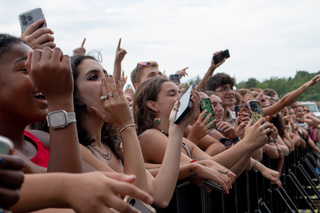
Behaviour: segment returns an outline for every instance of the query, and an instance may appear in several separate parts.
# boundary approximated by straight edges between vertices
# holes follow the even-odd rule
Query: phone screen
[[[23,34],[30,25],[35,22],[42,18],[44,18],[44,16],[41,8],[36,8],[31,10],[20,14],[19,16],[19,20],[21,28],[21,34]],[[46,22],[42,23],[37,29],[41,28],[45,28],[46,26]]]
[[[230,56],[228,48],[227,50],[225,50],[219,54],[215,55],[214,58],[214,63],[217,64],[221,62],[224,58],[229,58]]]
[[[260,106],[260,101],[256,100],[252,100],[247,103],[249,110],[250,115],[253,122],[254,123],[260,119],[261,117],[265,117],[264,116],[261,105]]]
[[[192,106],[191,95],[192,88],[193,90],[195,86],[193,83],[181,97],[180,96],[179,105],[175,116],[174,123],[176,124],[180,123],[180,122],[184,117],[190,110]]]
[[[210,112],[211,114],[211,116],[208,122],[208,123],[214,120],[215,119],[214,115],[213,110],[210,99],[208,98],[204,99],[201,99],[200,106],[200,110],[201,112],[205,110],[207,110],[207,111],[204,118],[206,118]],[[210,128],[214,128],[216,127],[216,123],[213,123],[210,127]]]

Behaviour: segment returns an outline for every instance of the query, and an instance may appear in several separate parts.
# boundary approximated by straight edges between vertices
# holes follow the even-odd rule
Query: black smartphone
[[[262,108],[260,102],[261,101],[255,100],[251,100],[250,102],[249,100],[247,104],[249,109],[249,113],[254,124],[257,121],[262,117],[264,117],[264,112],[263,114]]]
[[[180,84],[180,78],[179,74],[173,74],[169,75],[169,80],[173,82],[178,85]]]
[[[195,85],[193,83],[180,98],[179,101],[178,107],[175,115],[174,122],[176,124],[180,123],[180,122],[184,117],[190,110],[192,108],[191,93],[192,89],[196,88],[195,87]]]
[[[35,22],[42,18],[44,19],[44,15],[42,9],[40,8],[36,8],[22,13],[19,16],[19,20],[21,28],[21,34],[23,34],[29,26],[30,25]],[[46,28],[46,21],[44,21],[44,23],[40,25],[37,29],[42,28]]]
[[[212,180],[205,180],[204,183],[209,186],[213,189],[219,191],[219,192],[223,192],[224,190],[223,188],[219,183]]]
[[[214,63],[217,64],[221,62],[224,58],[228,58],[230,57],[229,50],[227,49],[222,52],[214,56]]]
[[[207,110],[207,111],[204,117],[205,118],[207,117],[210,112],[211,114],[211,115],[208,121],[208,123],[214,120],[215,119],[214,115],[213,110],[210,99],[208,98],[204,99],[201,99],[200,106],[200,110],[201,112],[205,110]],[[216,123],[213,123],[210,127],[210,128],[214,128],[216,127]]]
[[[13,143],[9,138],[2,136],[0,136],[0,154],[12,154],[13,152],[14,147]]]
[[[132,206],[138,210],[139,210],[143,213],[156,213],[156,211],[153,207],[148,204],[145,203],[139,200],[129,196],[126,196],[124,199],[124,201],[128,203]]]

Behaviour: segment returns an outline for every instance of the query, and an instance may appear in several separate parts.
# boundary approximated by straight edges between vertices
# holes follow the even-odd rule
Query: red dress
[[[35,144],[37,149],[37,153],[30,161],[39,166],[41,166],[47,168],[49,159],[49,155],[50,153],[48,148],[35,136],[29,132],[27,131],[25,131],[24,134],[24,136],[30,140],[31,140],[31,142]]]

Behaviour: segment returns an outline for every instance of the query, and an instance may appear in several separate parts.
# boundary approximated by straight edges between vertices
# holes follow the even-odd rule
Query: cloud
[[[293,76],[297,70],[306,70],[310,72],[315,72],[319,70],[320,64],[318,57],[320,53],[320,18],[317,11],[320,5],[320,1],[312,0],[300,1],[296,0],[288,1],[263,0],[253,1],[221,0],[215,1],[203,0],[171,1],[167,0],[159,1],[142,0],[138,1],[105,1],[101,0],[85,1],[64,1],[60,0],[54,1],[42,0],[44,1],[22,2],[15,0],[6,2],[0,9],[1,22],[0,27],[8,33],[18,35],[20,31],[17,17],[19,13],[40,6],[44,11],[49,27],[55,31],[56,42],[66,53],[71,54],[73,49],[80,45],[84,37],[88,38],[85,47],[89,50],[102,50],[104,60],[103,64],[107,70],[112,70],[116,46],[119,38],[122,37],[122,47],[126,49],[128,53],[123,62],[123,68],[128,76],[138,61],[155,60],[159,62],[160,68],[169,74],[188,66],[189,79],[198,76],[203,77],[210,64],[213,52],[220,50],[229,49],[231,57],[220,67],[215,71],[228,73],[239,81],[243,81],[251,77],[261,80],[271,77],[286,77]]]

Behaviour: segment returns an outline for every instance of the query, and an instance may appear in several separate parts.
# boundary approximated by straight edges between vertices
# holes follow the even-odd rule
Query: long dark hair
[[[80,92],[76,84],[76,81],[79,75],[79,66],[84,60],[89,59],[94,60],[98,62],[94,57],[90,56],[77,55],[71,57],[71,66],[73,74],[74,84],[74,93],[73,91],[74,105],[77,122],[77,126],[79,142],[83,145],[86,146],[90,145],[96,141],[92,138],[90,134],[86,129],[84,124],[85,122],[83,114],[87,107],[83,102]],[[121,139],[119,133],[119,129],[115,125],[108,123],[104,123],[101,132],[102,137],[101,140],[103,144],[107,145],[118,158],[122,160],[122,151],[120,147]]]
[[[161,91],[161,85],[165,82],[169,82],[168,78],[164,77],[155,77],[157,78],[152,78],[148,80],[141,83],[138,88],[135,94],[134,99],[133,110],[135,122],[137,126],[137,133],[138,135],[142,133],[142,132],[146,130],[154,127],[154,119],[156,116],[156,112],[155,112],[148,107],[147,108],[146,102],[149,100],[153,101],[157,101],[159,92]]]

